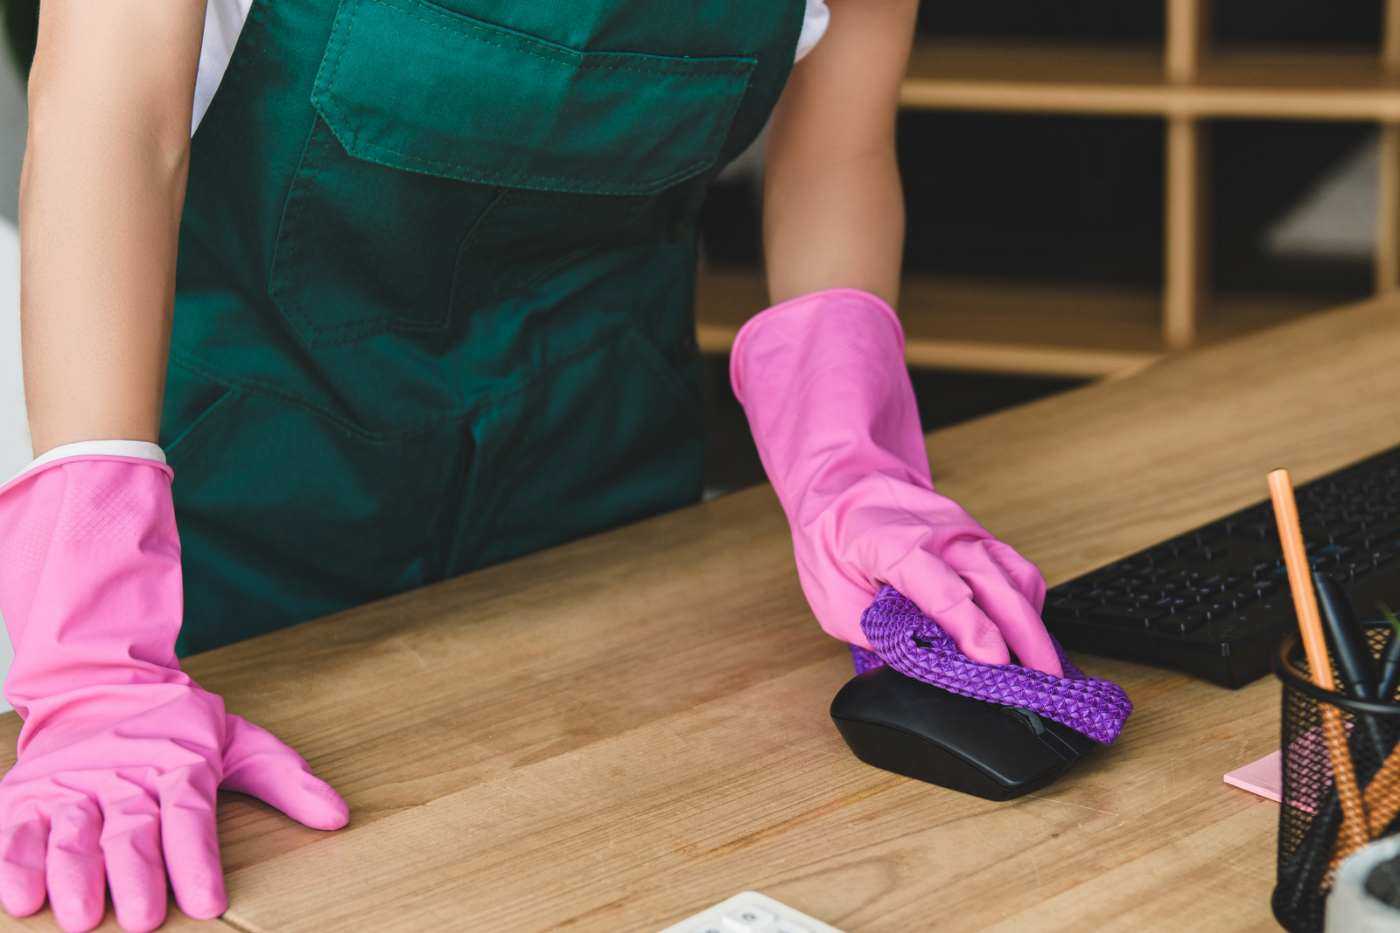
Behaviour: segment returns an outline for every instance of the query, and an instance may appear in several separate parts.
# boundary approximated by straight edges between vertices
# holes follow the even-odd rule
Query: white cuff
[[[16,478],[43,466],[58,460],[78,456],[93,456],[116,457],[151,460],[166,465],[166,457],[161,447],[150,442],[123,440],[101,440],[78,442],[60,446],[52,449],[34,460],[18,474]]]

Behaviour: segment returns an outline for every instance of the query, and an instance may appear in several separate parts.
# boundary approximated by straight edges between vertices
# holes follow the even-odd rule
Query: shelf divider
[[[1380,128],[1379,163],[1379,190],[1375,239],[1374,274],[1376,292],[1383,292],[1400,288],[1400,123],[1383,123]]]
[[[1380,125],[1379,168],[1379,202],[1377,206],[1377,226],[1375,235],[1374,274],[1376,292],[1383,292],[1400,288],[1400,125],[1393,121],[1382,121]],[[1400,74],[1400,0],[1385,0],[1381,57],[1382,66],[1390,75]]]
[[[1393,72],[1400,71],[1400,0],[1386,0],[1383,14],[1382,59],[1383,64],[1387,70]]]
[[[1165,206],[1166,228],[1165,235],[1163,317],[1163,342],[1167,348],[1175,350],[1192,346],[1196,340],[1205,293],[1208,257],[1206,127],[1191,117],[1174,117],[1167,120]]]
[[[1199,75],[1201,63],[1208,40],[1210,7],[1208,0],[1167,0],[1166,11],[1167,18],[1166,29],[1167,43],[1166,64],[1166,76],[1171,82],[1184,83],[1195,81]]]

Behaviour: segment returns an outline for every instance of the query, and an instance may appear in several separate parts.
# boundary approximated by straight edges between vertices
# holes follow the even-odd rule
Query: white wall
[[[29,440],[24,409],[22,375],[20,363],[19,298],[18,290],[19,274],[18,238],[14,226],[6,219],[0,217],[0,482],[4,482],[30,460]]]
[[[16,216],[18,179],[25,133],[24,95],[20,81],[5,53],[0,53],[0,483],[28,462],[30,451],[22,395],[22,380],[20,371],[18,297],[19,264],[18,241],[13,222]],[[7,675],[12,659],[12,651],[8,638],[0,627],[0,679]],[[8,709],[9,705],[0,698],[0,710]],[[0,559],[3,559],[3,542],[0,542]]]

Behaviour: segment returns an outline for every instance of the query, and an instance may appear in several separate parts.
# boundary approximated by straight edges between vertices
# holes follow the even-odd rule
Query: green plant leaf
[[[1400,620],[1392,609],[1386,603],[1378,603],[1377,608],[1392,628],[1395,637],[1400,638]]]

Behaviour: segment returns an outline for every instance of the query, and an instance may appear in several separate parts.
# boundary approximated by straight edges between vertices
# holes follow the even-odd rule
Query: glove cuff
[[[892,340],[891,351],[903,364],[904,334],[897,314],[887,303],[874,294],[857,289],[839,288],[812,293],[772,306],[749,319],[740,329],[733,342],[730,357],[730,380],[733,391],[742,404],[744,400],[742,378],[748,345],[761,332],[780,322],[787,322],[810,334],[811,328],[805,319],[815,314],[822,315],[825,324],[832,315],[840,314],[843,327],[885,328]]]
[[[174,473],[168,465],[165,453],[161,447],[151,442],[123,440],[99,440],[78,442],[59,446],[48,451],[33,460],[22,470],[0,486],[0,495],[4,495],[11,487],[36,474],[62,464],[77,461],[121,461],[155,465],[173,479]]]
[[[23,716],[31,702],[96,683],[164,683],[179,675],[174,650],[183,615],[181,552],[171,492],[172,471],[164,464],[144,458],[78,455],[43,463],[0,489],[0,606],[16,655],[6,685],[6,695]]]

